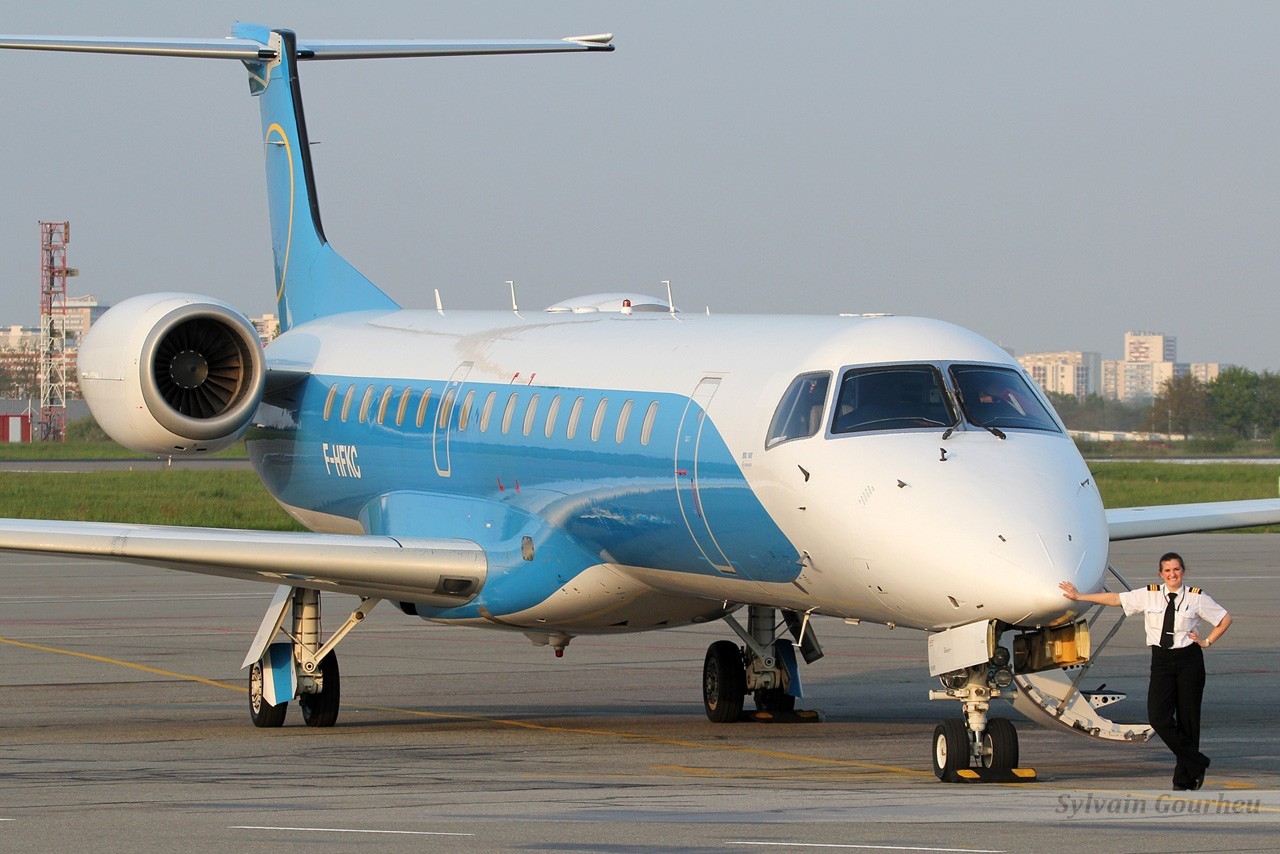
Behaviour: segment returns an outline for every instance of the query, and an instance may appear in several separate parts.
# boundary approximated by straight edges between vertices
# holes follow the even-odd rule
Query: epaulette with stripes
[[[1203,589],[1196,587],[1191,587],[1189,590],[1190,593],[1197,594],[1201,594]]]
[[[1155,584],[1151,584],[1147,586],[1147,590],[1152,592],[1160,590],[1161,585]]]

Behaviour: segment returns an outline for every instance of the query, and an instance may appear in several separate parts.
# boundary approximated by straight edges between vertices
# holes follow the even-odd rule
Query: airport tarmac
[[[1189,561],[1188,583],[1204,587],[1233,613],[1235,625],[1210,652],[1203,749],[1214,759],[1203,791],[1169,792],[1172,760],[1162,744],[1116,745],[1020,724],[1021,763],[1039,771],[1035,784],[973,786],[940,784],[929,769],[933,727],[959,706],[929,700],[923,633],[827,620],[816,623],[827,657],[806,669],[806,707],[824,711],[821,724],[710,724],[701,709],[699,681],[707,643],[731,635],[723,624],[612,638],[577,638],[561,660],[517,634],[435,627],[383,603],[340,647],[344,704],[337,728],[309,730],[294,705],[282,730],[256,730],[248,720],[241,662],[273,588],[171,572],[12,555],[0,557],[0,848],[7,851],[319,848],[633,852],[838,850],[951,852],[1102,850],[1135,852],[1276,850],[1280,829],[1280,698],[1274,629],[1280,610],[1280,535],[1201,535],[1117,544],[1111,560],[1132,584],[1151,582],[1159,553],[1179,549]],[[1131,695],[1108,710],[1116,720],[1143,721],[1148,657],[1136,619],[1122,628],[1089,680]],[[356,600],[335,596],[325,599],[327,628],[336,628]]]

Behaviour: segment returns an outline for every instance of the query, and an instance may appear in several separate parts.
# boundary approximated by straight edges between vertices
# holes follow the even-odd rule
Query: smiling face
[[[1176,558],[1161,561],[1160,565],[1159,574],[1168,590],[1173,591],[1179,590],[1182,585],[1183,578],[1185,570],[1181,560]]]

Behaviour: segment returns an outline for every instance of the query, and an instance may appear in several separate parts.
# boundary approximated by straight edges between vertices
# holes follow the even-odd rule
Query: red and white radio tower
[[[41,222],[41,297],[39,359],[40,408],[38,429],[34,432],[43,441],[65,441],[66,424],[67,370],[66,335],[66,278],[79,272],[66,266],[66,246],[69,241],[69,222]]]

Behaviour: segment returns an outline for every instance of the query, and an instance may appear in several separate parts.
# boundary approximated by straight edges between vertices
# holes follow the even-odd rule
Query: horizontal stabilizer
[[[613,50],[611,33],[549,40],[298,40],[296,57],[300,60],[325,60],[544,53]],[[279,58],[276,50],[253,38],[236,37],[220,38],[167,38],[0,35],[0,49],[18,49],[242,60],[247,61],[269,61]],[[238,32],[260,29],[266,34],[265,28],[237,25]]]
[[[1280,498],[1255,500],[1218,502],[1107,509],[1106,516],[1111,541],[1115,541],[1275,524],[1280,524]]]
[[[462,605],[476,598],[487,576],[487,560],[483,549],[473,541],[458,539],[429,539],[95,523],[7,519],[0,520],[0,550],[114,560],[203,574],[446,607]]]

